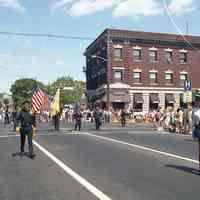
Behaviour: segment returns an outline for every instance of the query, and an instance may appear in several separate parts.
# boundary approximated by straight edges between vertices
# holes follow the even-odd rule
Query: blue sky
[[[125,29],[158,32],[178,33],[182,32],[185,33],[185,21],[189,21],[189,28],[190,34],[200,35],[200,28],[199,24],[200,14],[200,2],[197,0],[107,0],[0,0],[0,31],[38,33],[47,33],[70,36],[79,36],[95,38],[98,35],[106,28],[121,28]],[[40,38],[34,38],[11,36],[0,35],[0,92],[4,92],[8,91],[12,83],[18,78],[31,77],[36,78],[45,83],[51,82],[60,76],[67,75],[73,76],[75,79],[84,80],[84,75],[81,68],[86,64],[83,55],[84,49],[88,46],[91,41],[83,40],[71,40]]]

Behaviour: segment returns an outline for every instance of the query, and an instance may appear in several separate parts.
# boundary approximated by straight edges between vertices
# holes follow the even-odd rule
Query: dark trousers
[[[21,128],[20,132],[21,146],[20,148],[21,152],[24,152],[24,147],[26,138],[26,134],[28,138],[29,151],[29,154],[32,155],[33,153],[33,145],[32,140],[33,132],[32,127],[28,127],[24,128]]]
[[[96,130],[98,130],[100,127],[101,123],[100,119],[95,119]]]
[[[75,124],[75,129],[76,131],[78,127],[79,132],[81,128],[81,121],[76,121]]]
[[[126,123],[126,119],[125,118],[121,118],[121,126],[124,127],[125,127]]]
[[[15,133],[17,125],[17,120],[13,120],[13,130]]]
[[[55,128],[55,131],[59,131],[59,120],[55,120],[54,124]]]

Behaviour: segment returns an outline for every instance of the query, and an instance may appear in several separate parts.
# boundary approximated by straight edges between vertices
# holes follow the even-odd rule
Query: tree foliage
[[[59,78],[51,84],[45,85],[44,84],[33,79],[22,79],[16,80],[14,84],[12,85],[10,90],[12,94],[13,101],[15,105],[19,105],[25,100],[31,100],[31,98],[34,92],[37,88],[38,87],[42,89],[45,93],[51,96],[54,96],[58,88],[72,87],[73,89],[72,91],[68,90],[61,90],[61,104],[67,104],[75,102],[80,101],[81,97],[83,93],[84,83],[81,81],[74,80],[74,79],[68,76],[64,76]]]
[[[43,89],[45,88],[44,84],[40,82],[33,79],[25,78],[23,79],[19,79],[15,81],[12,85],[10,90],[12,94],[12,98],[15,105],[21,105],[23,101],[27,100],[31,100],[31,98],[35,90],[39,87]]]
[[[6,107],[9,103],[9,101],[6,97],[3,101],[4,105],[6,105]]]
[[[68,76],[64,76],[59,78],[54,82],[51,84],[47,85],[46,89],[47,93],[53,96],[54,95],[55,95],[57,89],[59,88],[63,88],[61,91],[61,104],[67,104],[75,102],[80,101],[81,97],[83,93],[84,83],[81,81],[74,80],[74,79]],[[74,89],[72,90],[66,90],[64,89],[66,87],[71,87]]]

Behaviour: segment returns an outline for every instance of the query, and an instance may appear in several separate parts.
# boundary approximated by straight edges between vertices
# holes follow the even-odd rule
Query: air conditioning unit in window
[[[166,62],[167,60],[167,63],[171,63],[172,61],[172,59],[171,58],[167,58]]]

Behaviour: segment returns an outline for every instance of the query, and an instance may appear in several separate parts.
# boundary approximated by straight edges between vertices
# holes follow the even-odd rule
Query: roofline
[[[173,33],[169,33],[163,32],[164,33],[158,32],[151,32],[145,31],[133,30],[123,29],[111,28],[107,28],[99,35],[98,36],[86,49],[84,54],[99,40],[102,36],[107,34],[111,36],[112,38],[112,31],[116,31],[125,32],[125,33],[127,32],[131,33],[131,32],[136,34],[136,32],[139,36],[140,32],[142,34],[150,34],[154,36],[158,35],[158,40],[159,38],[159,36],[168,36],[177,37],[181,37],[182,39],[176,41],[185,41],[184,36],[187,40],[188,39],[189,42],[194,43],[191,40],[192,38],[197,39],[199,39],[199,42],[195,42],[195,43],[200,44],[200,36],[194,35],[182,35]],[[168,41],[174,41],[177,39],[173,38],[175,39],[171,39]],[[144,39],[142,38],[147,39],[145,38],[141,36],[142,37],[137,37],[142,39]],[[126,36],[125,37],[126,39]]]
[[[108,30],[109,29],[105,29],[101,34],[97,36],[97,37],[90,45],[86,47],[86,51],[88,51],[91,46],[96,43],[97,40],[100,39],[103,35],[107,34]]]
[[[126,32],[139,33],[143,33],[157,35],[157,34],[160,35],[167,36],[165,35],[171,36],[175,36],[184,37],[199,38],[200,40],[200,36],[199,35],[195,35],[187,34],[188,35],[182,34],[184,35],[172,33],[162,32],[152,32],[137,30],[120,29],[114,28],[107,28],[106,30],[109,34],[109,31],[119,31]]]

